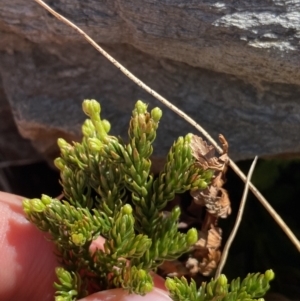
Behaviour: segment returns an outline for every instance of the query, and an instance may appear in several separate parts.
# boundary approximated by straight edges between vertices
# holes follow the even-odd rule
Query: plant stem
[[[238,230],[239,227],[242,220],[242,217],[244,210],[249,189],[249,185],[257,160],[257,155],[253,161],[247,176],[242,198],[240,204],[238,212],[236,219],[236,221],[227,241],[224,247],[220,261],[220,262],[216,271],[215,275],[215,279],[217,279],[220,275],[225,264],[228,256],[229,250]]]

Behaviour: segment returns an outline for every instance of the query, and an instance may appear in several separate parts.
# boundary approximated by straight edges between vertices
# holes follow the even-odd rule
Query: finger
[[[171,301],[173,300],[169,297],[167,292],[163,290],[156,288],[155,288],[149,293],[144,296],[142,296],[134,294],[128,294],[128,292],[123,289],[119,288],[120,289],[115,289],[99,292],[82,299],[79,300],[82,301],[151,301],[155,300],[156,301]]]
[[[0,300],[53,300],[54,291],[53,287],[53,283],[55,279],[55,268],[57,264],[53,250],[53,244],[45,239],[44,234],[33,225],[27,221],[24,215],[22,207],[22,197],[6,193],[0,192],[0,267]]]
[[[54,269],[58,265],[53,252],[53,244],[45,239],[45,235],[37,229],[25,219],[22,207],[22,197],[6,193],[0,192],[0,213],[2,218],[0,220],[0,279],[0,300],[32,300],[37,299],[48,300],[52,300],[54,294],[53,283],[56,279]],[[111,300],[127,300],[126,298],[130,298],[129,300],[140,300],[135,298],[141,297],[133,294],[129,295],[124,289],[114,290],[117,299],[108,299]],[[164,279],[153,273],[154,285],[157,287],[165,290]],[[166,294],[162,295],[160,290],[155,289],[148,295],[151,297],[164,298],[156,300],[171,300]],[[99,248],[103,248],[104,238],[100,237],[93,242],[91,248],[92,252]],[[101,300],[110,296],[110,293],[104,292],[100,292]],[[142,300],[148,301],[144,298]]]
[[[152,274],[153,278],[154,285],[155,287],[165,291],[167,291],[166,287],[165,286],[165,279],[162,277],[154,273]]]

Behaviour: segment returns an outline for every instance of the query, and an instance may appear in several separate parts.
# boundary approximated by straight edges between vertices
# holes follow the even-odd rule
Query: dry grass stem
[[[295,246],[300,253],[300,242],[298,239],[287,225],[280,216],[269,203],[256,187],[250,182],[249,183],[249,188],[256,197],[267,211],[269,213],[284,232],[290,240]],[[231,160],[230,161],[229,166],[233,169],[236,174],[246,183],[246,177],[245,175],[235,163]]]
[[[217,269],[215,275],[215,279],[219,277],[222,272],[224,266],[226,262],[228,256],[229,250],[238,230],[239,227],[242,220],[242,217],[244,210],[249,189],[249,185],[257,160],[258,157],[256,156],[252,163],[246,179],[246,182],[243,193],[239,208],[234,226],[231,232],[222,252],[222,255]]]
[[[130,79],[139,86],[146,91],[173,111],[197,129],[217,150],[221,155],[222,149],[214,139],[196,122],[190,117],[175,106],[166,99],[146,85],[112,57],[102,48],[90,37],[82,30],[73,23],[61,15],[56,12],[52,9],[45,3],[41,0],[34,0],[59,20],[76,30],[80,34],[99,52],[105,57],[113,64]],[[252,183],[249,183],[249,187],[254,194],[273,218],[286,234],[297,249],[300,253],[300,243],[297,238],[281,218],[262,195],[255,187]],[[244,182],[246,182],[246,177],[236,164],[230,159],[229,165]]]

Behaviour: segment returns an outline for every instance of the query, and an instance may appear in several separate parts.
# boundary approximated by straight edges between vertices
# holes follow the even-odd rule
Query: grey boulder
[[[245,1],[217,0],[195,1],[191,0],[91,1],[71,1],[61,0],[48,2],[53,8],[71,20],[85,31],[121,63],[153,89],[164,96],[198,122],[216,139],[220,132],[227,138],[230,146],[230,156],[235,160],[249,159],[256,155],[262,156],[297,155],[300,151],[300,1],[263,0]],[[191,126],[133,83],[93,48],[76,32],[50,15],[34,1],[16,0],[2,0],[0,8],[0,104],[6,111],[0,110],[0,152],[4,153],[5,148],[13,151],[5,152],[5,159],[35,156],[37,152],[51,159],[57,155],[56,139],[61,136],[70,141],[80,139],[81,125],[85,117],[80,106],[84,99],[96,99],[102,104],[102,116],[112,123],[112,133],[126,137],[130,114],[135,102],[140,99],[148,103],[150,108],[157,106],[163,108],[163,115],[154,149],[156,157],[164,156],[176,137],[195,131]],[[15,134],[13,139],[9,138],[14,130],[14,121],[22,138]]]

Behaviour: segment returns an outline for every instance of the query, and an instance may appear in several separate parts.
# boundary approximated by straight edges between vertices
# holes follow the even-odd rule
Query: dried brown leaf
[[[199,271],[202,275],[207,276],[211,275],[212,273],[217,267],[220,260],[221,254],[221,253],[222,252],[211,249],[212,250],[209,250],[208,256],[202,260],[202,262],[198,264]]]
[[[203,231],[198,231],[198,241],[194,244],[195,248],[200,249],[206,249],[207,247],[207,239],[208,233],[204,233]]]
[[[228,161],[228,157],[226,152],[221,157],[221,159],[215,156],[216,150],[214,146],[210,145],[200,137],[196,135],[193,135],[191,141],[190,145],[192,152],[192,154],[195,158],[197,162],[204,170],[209,169],[215,170],[218,171],[223,171]],[[227,142],[223,136],[222,137],[222,141],[225,146],[223,147],[227,150],[228,150],[228,146]]]
[[[206,141],[205,141],[200,137],[196,135],[193,135],[192,138],[190,145],[192,149],[192,153],[194,157],[198,160],[204,158],[202,159],[208,160],[214,157],[215,157],[215,149],[212,145],[208,145]]]
[[[222,188],[218,188],[213,186],[209,186],[208,188],[204,190],[200,190],[192,191],[191,194],[195,203],[199,205],[206,206],[208,212],[213,215],[217,217],[226,218],[231,213],[231,209],[230,202],[228,194],[226,190]]]
[[[200,231],[198,233],[198,240],[195,244],[194,247],[197,249],[217,249],[220,247],[222,238],[222,232],[221,228],[211,225],[211,227],[208,231],[207,233]]]
[[[221,187],[223,186],[225,182],[224,175],[222,172],[218,172],[216,176],[212,179],[211,185],[217,187]]]
[[[196,275],[199,271],[199,261],[195,258],[192,257],[188,258],[188,259],[186,263],[186,267],[189,271],[190,275],[192,276]]]
[[[218,189],[217,188],[213,186],[210,186],[204,190],[199,190],[191,191],[191,193],[190,193],[193,198],[195,203],[202,206],[206,206],[207,203],[213,203],[216,198],[218,193]]]
[[[229,215],[231,214],[231,209],[230,202],[228,194],[226,190],[222,188],[218,188],[218,196],[214,199],[209,198],[205,199],[207,211],[211,214],[217,217],[225,218]]]
[[[211,229],[208,232],[206,247],[209,249],[214,249],[214,250],[218,249],[221,245],[222,237],[222,229],[213,225],[211,225]]]
[[[227,140],[225,138],[222,134],[219,134],[219,140],[222,145],[223,153],[223,154],[227,154],[228,152],[228,146],[229,148]]]
[[[164,276],[175,277],[179,277],[184,276],[189,274],[189,271],[187,267],[185,267],[183,263],[178,260],[174,260],[172,261],[164,261],[163,264],[159,266],[159,269],[163,271],[162,275]]]
[[[231,205],[228,193],[224,188],[220,188],[219,191],[220,196],[218,202],[218,206],[219,204],[220,210],[218,216],[222,218],[227,218],[227,216],[231,214],[232,210],[231,209]]]

